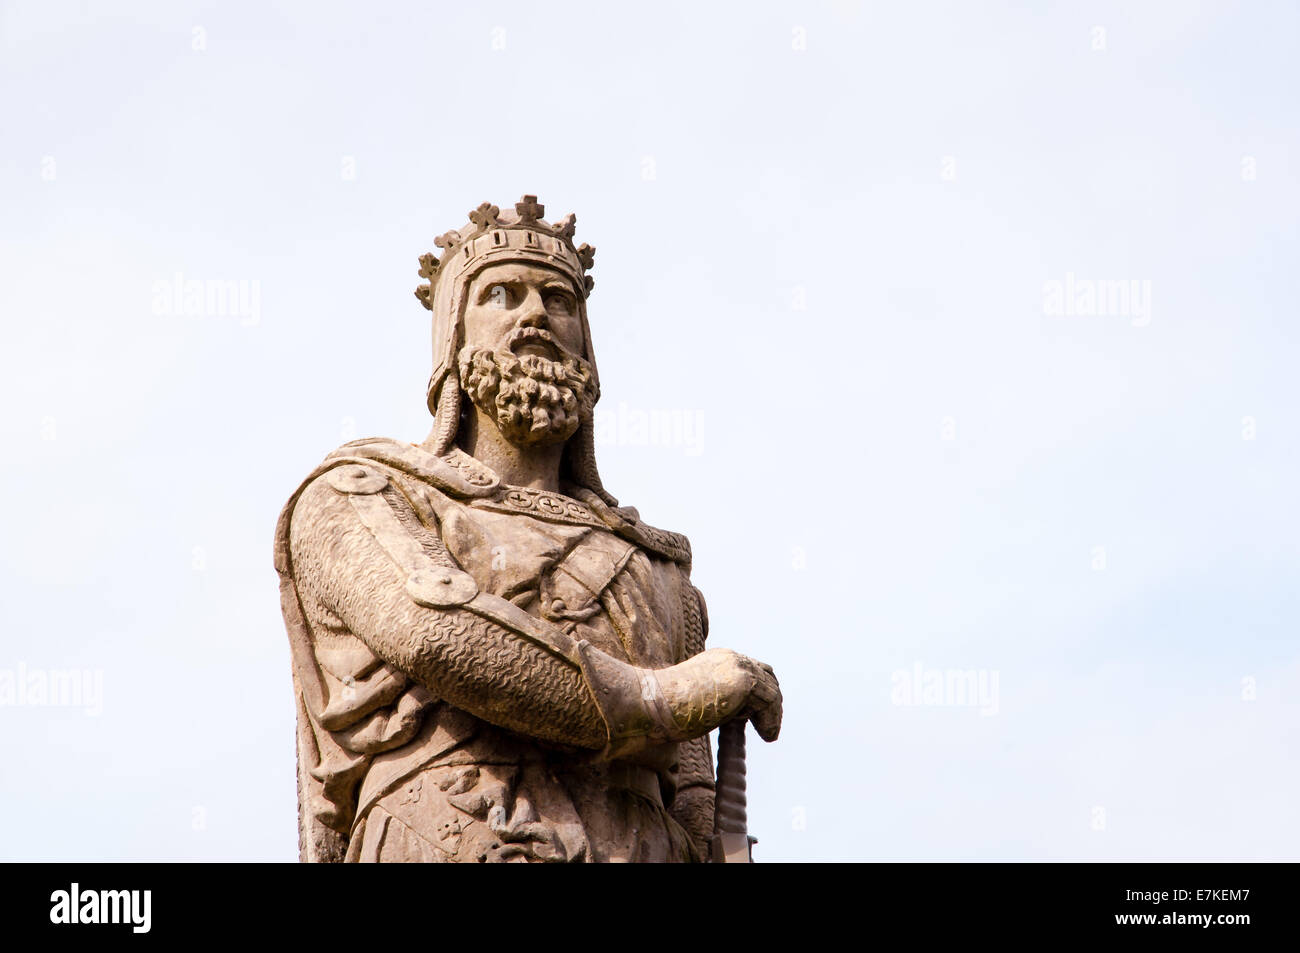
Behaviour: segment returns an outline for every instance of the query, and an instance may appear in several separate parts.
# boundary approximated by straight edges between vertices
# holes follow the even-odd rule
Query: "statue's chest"
[[[648,558],[637,546],[601,526],[592,525],[578,514],[537,512],[511,511],[509,502],[490,501],[466,506],[445,514],[440,528],[444,544],[457,563],[474,577],[481,589],[506,598],[535,616],[544,618],[609,653],[636,663],[659,666],[676,662],[677,640],[668,637],[674,626],[672,599],[664,592]],[[554,496],[542,500],[564,508],[568,499]]]
[[[441,527],[443,541],[453,558],[474,577],[480,588],[516,602],[525,593],[539,588],[541,578],[584,541],[598,532],[591,527],[538,520],[527,515],[502,513],[472,506],[457,509],[444,515]]]

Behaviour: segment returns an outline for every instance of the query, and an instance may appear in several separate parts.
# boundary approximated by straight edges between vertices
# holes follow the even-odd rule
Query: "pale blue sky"
[[[760,860],[1300,860],[1295,801],[1300,704],[1297,381],[1300,21],[1295,4],[594,4],[65,3],[0,1],[0,286],[4,528],[0,671],[87,669],[103,674],[102,710],[0,704],[0,808],[10,820],[0,859],[295,859],[292,696],[270,541],[281,504],[324,454],[351,436],[424,437],[428,318],[413,297],[417,256],[483,200],[505,205],[530,191],[599,249],[590,311],[607,414],[675,413],[698,429],[665,447],[614,428],[597,452],[607,487],[652,523],[690,535],[715,643],[773,663],[786,693],[786,728],[775,746],[750,740],[750,820]],[[1150,317],[1045,314],[1044,284],[1074,280],[1151,282]],[[894,704],[895,671],[996,672],[998,708]],[[155,284],[183,280],[247,282],[257,308],[192,316],[154,301]]]

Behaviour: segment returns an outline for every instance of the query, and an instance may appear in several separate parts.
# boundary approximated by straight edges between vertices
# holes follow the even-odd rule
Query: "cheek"
[[[502,309],[475,305],[467,308],[464,317],[465,344],[470,346],[494,348],[511,323]]]
[[[580,356],[583,354],[583,340],[581,320],[576,316],[561,318],[553,318],[550,323],[552,331],[563,346],[571,352]]]

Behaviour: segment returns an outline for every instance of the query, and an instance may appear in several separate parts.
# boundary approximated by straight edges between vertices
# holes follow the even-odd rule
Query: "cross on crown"
[[[545,212],[545,206],[537,203],[537,195],[524,195],[521,201],[515,204],[515,208],[521,223],[536,223]]]

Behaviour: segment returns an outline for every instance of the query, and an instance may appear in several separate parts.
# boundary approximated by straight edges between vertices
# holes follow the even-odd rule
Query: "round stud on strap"
[[[341,493],[348,494],[372,494],[381,491],[388,483],[388,479],[382,474],[375,470],[365,466],[352,464],[334,468],[326,474],[325,479],[332,488]]]
[[[407,578],[406,591],[417,604],[433,608],[442,608],[462,605],[473,599],[478,593],[477,585],[469,574],[456,569],[438,567],[431,569],[416,570]]]

